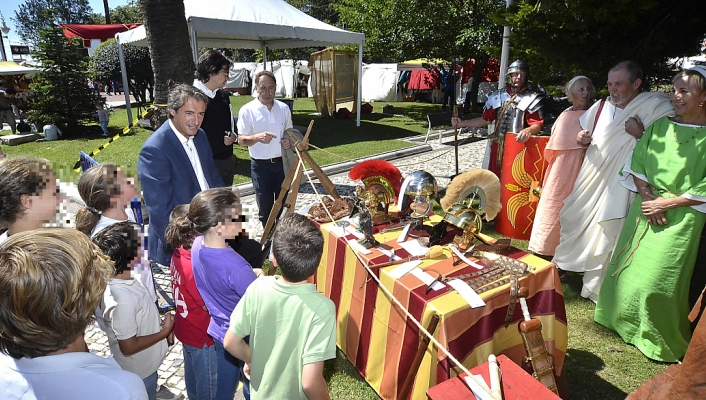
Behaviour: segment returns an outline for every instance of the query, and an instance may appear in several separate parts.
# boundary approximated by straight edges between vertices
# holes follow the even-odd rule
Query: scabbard
[[[525,361],[529,362],[534,372],[532,376],[554,393],[559,395],[554,375],[554,367],[550,356],[546,348],[542,333],[542,326],[539,320],[533,318],[528,321],[523,321],[519,323],[518,328],[523,340],[527,354]]]

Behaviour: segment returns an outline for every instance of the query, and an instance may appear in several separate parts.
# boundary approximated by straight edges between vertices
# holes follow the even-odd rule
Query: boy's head
[[[0,351],[15,358],[45,356],[65,348],[84,332],[85,328],[94,319],[94,312],[101,300],[112,271],[112,263],[85,235],[75,230],[66,228],[43,228],[36,230],[17,233],[0,245]]]
[[[132,262],[139,256],[140,242],[139,225],[129,221],[123,221],[109,226],[98,232],[92,240],[114,263],[114,274],[117,275],[131,269]]]
[[[280,268],[283,277],[290,282],[301,282],[313,275],[317,270],[323,251],[324,239],[319,227],[305,216],[291,212],[279,221],[274,236],[272,248],[274,261]]]
[[[102,106],[104,105],[100,103],[96,103],[95,106],[97,110],[101,110],[105,107]]]

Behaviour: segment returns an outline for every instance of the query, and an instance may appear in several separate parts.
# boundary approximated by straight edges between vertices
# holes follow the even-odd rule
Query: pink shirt
[[[577,141],[577,135],[583,129],[579,122],[579,118],[588,110],[581,110],[571,111],[571,106],[559,115],[553,126],[551,136],[546,147],[547,150],[561,150],[584,149],[585,147],[578,144]]]

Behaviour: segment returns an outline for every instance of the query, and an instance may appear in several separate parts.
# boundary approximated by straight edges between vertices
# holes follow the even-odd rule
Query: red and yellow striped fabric
[[[335,303],[337,315],[337,344],[360,373],[383,399],[395,399],[409,371],[420,342],[419,330],[368,276],[366,271],[344,239],[332,234],[330,224],[321,225],[325,240],[325,249],[315,280],[319,290]],[[413,275],[408,274],[397,280],[389,275],[396,266],[375,269],[383,285],[426,327],[434,313],[439,315],[440,322],[434,334],[435,338],[469,369],[485,362],[489,354],[503,354],[519,364],[526,353],[517,326],[522,317],[520,306],[516,307],[512,323],[505,329],[504,322],[509,302],[509,284],[481,294],[487,306],[472,309],[456,291],[443,289],[425,294],[426,285]],[[557,375],[561,375],[568,340],[564,302],[560,281],[555,268],[547,261],[515,249],[509,256],[527,263],[533,271],[520,280],[520,285],[529,289],[527,302],[531,315],[542,322],[547,349],[554,357]],[[457,375],[450,360],[430,344],[418,372],[410,399],[426,399],[426,389]],[[445,249],[443,259],[426,260],[418,267],[431,274],[454,275],[477,271],[463,263],[455,267],[449,251]],[[375,235],[378,241],[395,249],[398,256],[405,258],[410,255],[395,241],[400,232]],[[374,248],[370,255],[361,255],[371,266],[388,260],[388,256]],[[351,234],[345,239],[355,239]]]

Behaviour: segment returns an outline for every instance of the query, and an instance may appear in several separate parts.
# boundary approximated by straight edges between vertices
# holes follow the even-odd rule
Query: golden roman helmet
[[[479,233],[482,227],[482,215],[489,221],[496,217],[502,206],[500,200],[500,182],[496,175],[488,170],[480,169],[473,169],[455,177],[447,189],[446,194],[439,203],[447,211],[443,220],[465,231],[461,237],[457,236],[453,241],[463,248],[467,248],[474,234]]]
[[[372,217],[387,215],[389,205],[395,202],[402,180],[402,175],[398,168],[392,164],[384,160],[368,160],[358,164],[350,170],[348,175],[350,179],[360,181],[363,185],[356,186],[356,196],[365,202],[367,208],[370,208]]]

